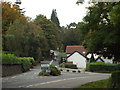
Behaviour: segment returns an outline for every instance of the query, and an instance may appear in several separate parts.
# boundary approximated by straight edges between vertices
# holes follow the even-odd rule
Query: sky
[[[37,15],[41,14],[46,16],[49,20],[51,16],[51,14],[53,9],[56,9],[57,14],[60,24],[60,26],[65,26],[73,22],[77,23],[81,21],[82,21],[83,18],[86,14],[87,9],[85,7],[89,6],[88,5],[88,3],[81,4],[79,5],[76,4],[77,0],[21,0],[22,4],[20,6],[21,10],[22,8],[26,8],[22,10],[27,12],[25,12],[25,15],[31,17],[33,19],[35,19]],[[17,1],[15,0],[3,0],[6,1],[11,1],[13,3]],[[86,3],[88,0],[85,0]]]

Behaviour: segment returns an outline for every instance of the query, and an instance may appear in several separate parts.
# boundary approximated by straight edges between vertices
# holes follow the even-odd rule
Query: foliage
[[[2,64],[21,64],[21,61],[13,54],[4,54],[3,52],[2,57]]]
[[[59,18],[58,20],[56,9],[53,9],[52,12],[51,17],[51,21],[57,25],[57,27],[60,27]]]
[[[62,67],[74,69],[77,69],[77,66],[75,64],[71,63],[63,63],[59,65]]]
[[[120,34],[119,36],[120,31],[119,28],[120,30],[119,24],[118,24],[120,20],[119,21],[120,13],[119,14],[120,6],[120,2],[114,2],[108,3],[106,2],[102,3],[104,2],[101,2],[97,3],[91,3],[94,4],[89,7],[88,8],[88,12],[86,16],[84,18],[84,23],[85,28],[81,28],[85,31],[87,31],[86,34],[86,36],[84,36],[84,41],[83,43],[87,48],[90,52],[95,52],[102,55],[106,57],[110,57],[114,56],[115,58],[115,60],[120,61],[119,59],[120,57],[118,53],[120,53]]]
[[[6,41],[5,37],[6,33],[8,30],[11,24],[13,24],[13,23],[15,20],[23,17],[19,11],[18,9],[20,8],[16,5],[11,3],[12,2],[5,1],[1,1],[0,5],[2,9],[2,41],[3,39],[2,44],[3,50],[6,50],[6,45],[5,41]]]
[[[59,30],[57,26],[51,21],[44,16],[42,15],[38,15],[34,21],[35,24],[41,27],[47,40],[48,46],[49,44],[49,49],[56,50],[61,47],[61,41],[59,33]]]
[[[115,64],[106,63],[100,62],[95,62],[93,63],[89,63],[87,64],[87,68],[85,68],[89,71],[94,72],[112,72],[120,69],[119,65]]]
[[[39,76],[50,76],[50,73],[48,71],[47,73],[45,69],[43,69],[39,74]]]
[[[50,65],[50,74],[48,71],[47,73],[45,69],[44,69],[39,73],[40,77],[41,75],[44,76],[50,76],[48,75],[56,76],[61,75],[61,73],[54,65]]]
[[[22,57],[17,58],[21,61],[23,71],[22,69],[23,73],[24,72],[29,70],[31,66],[31,63],[29,59],[30,58]]]
[[[61,74],[62,73],[58,70],[59,69],[54,66],[54,65],[50,65],[50,71],[51,69],[50,75],[57,76]]]
[[[15,55],[25,57],[32,57],[36,59],[34,60],[40,60],[41,57],[46,55],[47,53],[48,55],[48,48],[47,41],[41,28],[37,26],[31,22],[28,22],[28,18],[22,18],[18,20],[17,20],[12,24],[7,32],[6,39],[7,50],[14,53]]]
[[[17,57],[13,54],[4,54],[3,52],[2,57],[2,64],[7,64],[11,65],[16,64],[21,64],[22,66],[22,67],[23,71],[22,69],[23,72],[28,71],[34,62],[34,59],[31,57]]]
[[[21,16],[21,15],[18,9],[20,9],[16,6],[18,5],[12,4],[9,2],[2,2],[1,1],[0,6],[2,6],[2,33],[5,34],[8,29],[11,23],[12,24],[17,18],[18,20]]]
[[[120,71],[116,71],[114,72],[113,72],[111,76],[109,82],[109,86],[108,84],[109,88],[120,88]]]

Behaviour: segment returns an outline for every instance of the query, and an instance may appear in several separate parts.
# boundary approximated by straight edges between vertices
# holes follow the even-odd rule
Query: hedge
[[[13,54],[2,54],[2,64],[21,64],[21,61]]]
[[[120,70],[118,71],[112,72],[112,74],[109,80],[108,88],[120,88]]]
[[[33,65],[35,61],[34,62],[34,58],[30,57],[17,57],[13,54],[4,54],[3,52],[2,57],[2,64],[11,64],[9,65],[16,64],[21,64],[22,66],[22,71],[24,72],[29,70],[32,65]]]
[[[118,70],[120,70],[120,65],[107,63],[99,62],[95,62],[93,63],[88,63],[87,66],[86,70],[93,72],[112,72]]]
[[[62,67],[74,69],[77,69],[77,66],[75,64],[71,63],[63,63],[59,65]]]
[[[19,57],[17,58],[21,61],[22,67],[22,71],[24,72],[29,70],[31,66],[31,63],[29,59],[25,57]]]

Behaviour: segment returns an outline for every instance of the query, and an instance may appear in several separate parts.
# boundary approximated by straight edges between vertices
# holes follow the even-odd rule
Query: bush
[[[43,75],[41,76],[47,76],[52,75],[53,76],[57,76],[61,74],[60,70],[57,69],[54,65],[50,65],[50,73],[45,71],[47,70],[46,69],[42,69],[42,70],[39,74],[39,76]]]
[[[111,88],[120,88],[120,71],[117,71],[113,72],[109,80],[109,84],[108,87]]]
[[[34,58],[32,57],[22,57],[24,58],[29,61],[30,61],[30,66],[32,69],[35,64]]]
[[[39,76],[50,76],[50,73],[48,71],[47,73],[45,69],[43,69],[39,74]]]
[[[73,69],[77,69],[77,66],[75,64],[69,63],[64,63],[60,65],[62,66],[61,67],[69,68]]]
[[[33,65],[35,61],[34,62],[34,58],[30,57],[17,57],[13,54],[7,54],[3,53],[2,56],[2,64],[11,64],[9,65],[16,64],[21,64],[22,66],[22,71],[24,72],[29,70],[32,65]]]
[[[2,54],[2,64],[21,64],[21,61],[13,54]]]
[[[93,72],[111,72],[115,71],[119,69],[118,65],[119,66],[120,65],[106,63],[100,62],[95,62],[93,63],[88,63],[87,66],[86,70]]]
[[[18,57],[18,58],[21,62],[23,71],[22,69],[23,73],[24,72],[29,70],[31,66],[31,63],[29,59],[25,57]]]
[[[50,71],[51,69],[50,75],[57,76],[61,74],[61,73],[55,66],[51,65],[50,66]]]

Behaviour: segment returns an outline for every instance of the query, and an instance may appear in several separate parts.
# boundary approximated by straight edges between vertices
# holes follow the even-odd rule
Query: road
[[[6,77],[2,78],[2,88],[73,88],[82,84],[93,81],[104,79],[108,78],[111,75],[109,74],[92,73],[88,72],[82,73],[62,72],[63,73],[59,76],[38,76],[38,74],[40,71],[40,66],[38,66],[38,67],[27,72],[13,76]]]

